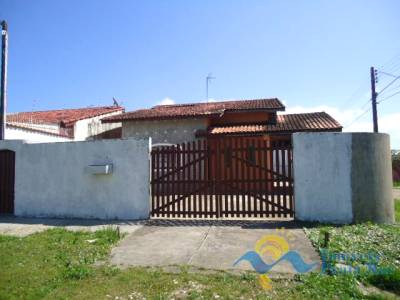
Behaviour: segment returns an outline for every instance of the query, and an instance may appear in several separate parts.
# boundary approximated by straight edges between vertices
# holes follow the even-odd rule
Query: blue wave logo
[[[242,261],[248,261],[252,266],[256,272],[260,274],[264,274],[271,270],[274,266],[282,261],[287,261],[291,263],[291,264],[298,273],[305,273],[311,270],[316,267],[319,263],[313,263],[309,264],[305,263],[300,254],[296,251],[288,251],[272,264],[266,264],[258,253],[254,251],[248,251],[235,262],[232,266],[235,266]]]

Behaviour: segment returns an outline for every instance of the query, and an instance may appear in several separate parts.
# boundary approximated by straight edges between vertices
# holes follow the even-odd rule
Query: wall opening
[[[8,150],[0,150],[0,214],[14,214],[14,195],[15,173],[15,152]]]

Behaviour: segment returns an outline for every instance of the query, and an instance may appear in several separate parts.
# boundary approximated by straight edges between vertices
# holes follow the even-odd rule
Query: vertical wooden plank
[[[158,148],[154,148],[153,150],[152,148],[152,156],[154,156],[154,164],[152,168],[153,168],[154,172],[154,179],[153,177],[154,183],[154,188],[152,191],[152,192],[154,199],[154,206],[152,209],[152,216],[157,216],[157,213],[154,212],[158,209],[159,204],[158,201],[159,190],[158,181],[159,174],[158,169]]]
[[[250,167],[250,162],[248,161],[249,157],[249,140],[245,138],[244,137],[243,143],[244,141],[244,149],[243,154],[246,161],[245,166],[244,164],[245,170],[243,174],[245,182],[244,197],[244,211],[246,218],[248,215],[249,207],[250,195],[249,197],[248,192],[251,188],[250,175],[251,165]]]
[[[292,217],[294,216],[293,211],[293,185],[292,166],[292,149],[289,144],[288,151],[288,183],[289,197],[289,201],[290,217]]]
[[[222,216],[222,205],[220,196],[220,192],[221,172],[221,142],[220,140],[216,140],[216,156],[215,154],[216,162],[216,176],[214,184],[214,188],[216,201],[217,211],[216,217],[219,218]]]
[[[188,167],[186,168],[187,174],[186,173],[187,180],[187,184],[185,190],[185,194],[188,195],[187,200],[187,212],[186,216],[190,218],[192,217],[192,195],[191,195],[193,180],[192,174],[192,170],[191,151],[191,144],[189,141],[186,146],[187,146],[186,156],[187,162]]]
[[[226,171],[225,160],[226,140],[224,136],[220,141],[221,141],[220,146],[219,163],[220,175],[219,180],[220,178],[220,183],[218,187],[220,191],[219,196],[220,194],[221,206],[220,204],[221,210],[221,216],[222,216],[226,217],[228,208],[227,198],[225,194],[226,188]]]
[[[193,215],[196,219],[198,215],[197,210],[197,195],[198,193],[196,192],[197,188],[197,183],[198,185],[197,178],[197,164],[196,159],[197,153],[196,144],[194,140],[192,143],[192,160],[193,164],[192,169],[192,181],[193,179],[192,187],[191,191],[192,191],[193,213]]]
[[[278,217],[281,217],[280,207],[279,209],[280,201],[280,186],[281,180],[279,176],[280,172],[280,150],[279,152],[280,143],[278,140],[276,143],[276,169],[277,177],[276,175],[277,181],[276,179],[277,187],[277,193],[276,202],[275,202],[278,206],[276,209],[278,212]]]
[[[269,150],[270,160],[270,179],[271,181],[269,185],[270,187],[270,196],[269,198],[271,203],[274,203],[275,201],[275,176],[273,172],[274,172],[275,168],[275,162],[274,158],[275,150],[274,148],[275,144],[274,142],[270,140],[269,142],[270,152]],[[270,210],[269,216],[274,217],[275,217],[275,207],[270,204],[269,207],[269,212]]]
[[[181,193],[182,195],[186,195],[187,193],[187,166],[186,168],[187,161],[186,157],[187,157],[186,143],[182,143],[182,164],[184,167],[182,170],[182,179],[183,181],[181,185]],[[187,214],[187,198],[184,198],[181,200],[183,204],[183,216],[185,219],[188,215]]]
[[[197,176],[198,180],[197,185],[199,190],[201,188],[198,193],[199,198],[198,202],[199,208],[199,217],[204,218],[203,211],[203,186],[204,184],[202,174],[203,167],[202,169],[203,161],[205,160],[201,159],[204,155],[203,151],[202,142],[203,141],[199,140],[197,142],[198,156],[199,162],[198,167],[198,171]]]
[[[152,149],[150,153],[151,161],[151,166],[150,164],[151,172],[151,216],[153,216],[153,212],[155,207],[155,189],[156,191],[155,184],[155,179],[156,181],[155,174],[155,149]]]
[[[172,215],[173,218],[176,218],[178,209],[178,204],[174,201],[177,199],[176,184],[177,175],[176,172],[176,162],[177,148],[178,147],[175,146],[171,147],[171,172],[173,172],[171,176],[172,183],[171,184],[171,201],[173,204],[171,205]]]
[[[284,143],[282,143],[281,156],[282,154],[282,173],[283,177],[282,184],[282,193],[283,195],[281,196],[282,200],[281,202],[282,206],[286,209],[288,208],[287,199],[287,194],[288,196],[287,189],[286,168],[286,148],[284,145]],[[288,217],[288,215],[286,212],[282,214],[286,217]]]
[[[161,198],[160,205],[161,203],[159,213],[160,217],[165,217],[165,208],[161,208],[165,205],[165,179],[164,175],[166,174],[165,171],[165,155],[164,146],[162,146],[160,150],[160,168],[159,167],[160,173],[160,177],[162,177],[162,179],[160,181],[160,196]]]
[[[255,172],[255,176],[254,176],[256,181],[255,183],[255,187],[256,193],[258,198],[256,199],[255,206],[255,214],[254,212],[255,217],[261,217],[261,205],[262,201],[260,199],[262,198],[262,194],[260,190],[260,181],[261,183],[260,171],[262,167],[262,162],[260,152],[261,154],[260,138],[256,138],[255,141],[255,159],[256,163]]]
[[[166,189],[167,196],[166,199],[167,204],[166,208],[166,212],[168,219],[170,216],[170,208],[171,202],[170,198],[171,192],[171,175],[169,174],[171,169],[170,151],[170,147],[166,147],[166,174],[168,174],[167,179],[166,177],[167,182]]]
[[[246,200],[245,191],[247,187],[247,183],[245,181],[247,176],[246,175],[247,170],[246,155],[245,143],[243,138],[239,138],[239,147],[240,149],[239,154],[240,160],[241,158],[239,171],[240,177],[240,210],[243,218],[244,216],[245,218]]]
[[[158,167],[157,171],[158,173],[158,177],[159,177],[163,176],[164,172],[163,167],[163,158],[162,149],[160,148],[159,147],[157,155],[158,157]],[[159,179],[158,184],[158,201],[159,201],[158,205],[158,209],[162,208],[161,207],[163,204],[164,199],[163,198],[163,192],[164,186],[162,182],[165,179]],[[159,210],[158,214],[158,217],[162,217],[161,211]]]
[[[230,187],[229,196],[230,217],[234,217],[235,216],[234,211],[235,211],[234,198],[235,193],[234,190],[235,185],[234,178],[234,172],[233,157],[232,159],[233,153],[233,138],[230,138],[228,142],[229,152],[228,150],[229,170],[229,183]]]
[[[183,194],[182,191],[182,172],[181,167],[183,166],[182,163],[182,146],[183,145],[179,144],[177,146],[177,154],[176,160],[177,158],[177,162],[176,166],[178,170],[177,171],[176,177],[178,181],[178,183],[176,187],[177,193],[176,193],[179,199],[181,198]],[[184,199],[180,199],[178,205],[178,214],[179,218],[182,218],[183,216],[183,207]]]
[[[262,212],[262,217],[267,217],[268,207],[268,203],[267,203],[269,196],[269,192],[268,188],[269,184],[268,180],[268,167],[269,169],[268,162],[268,145],[266,140],[264,140],[262,144],[264,149],[263,152],[263,168],[264,168],[262,172],[263,176],[262,176],[264,184],[263,183],[264,195],[265,200],[262,207],[262,208],[263,214]]]
[[[240,199],[239,176],[239,166],[240,162],[238,158],[239,156],[238,138],[233,138],[232,145],[232,156],[236,158],[232,158],[232,168],[234,168],[233,178],[234,182],[232,182],[233,185],[235,189],[235,204],[234,215],[235,217],[239,217],[239,211],[240,211],[239,207],[240,203]]]

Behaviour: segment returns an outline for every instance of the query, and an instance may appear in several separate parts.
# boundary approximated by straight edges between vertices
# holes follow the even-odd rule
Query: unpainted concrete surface
[[[286,236],[291,249],[299,252],[306,263],[320,262],[319,256],[306,236],[301,226],[292,222],[267,222],[225,221],[176,221],[152,220],[128,236],[116,247],[112,250],[110,262],[121,267],[140,266],[158,266],[165,267],[177,265],[185,265],[198,268],[217,270],[242,271],[249,270],[254,271],[251,265],[244,261],[234,267],[234,262],[248,251],[253,250],[256,242],[267,234],[278,234]],[[276,265],[272,270],[275,274],[286,273],[292,274],[296,273],[289,262],[283,262]],[[276,230],[283,227],[285,230]]]
[[[64,228],[68,230],[81,231],[95,231],[109,227],[119,227],[121,233],[132,233],[144,225],[144,221],[113,221],[93,220],[71,219],[59,219],[37,218],[25,218],[10,216],[0,216],[0,234],[22,237],[49,229],[54,228]]]

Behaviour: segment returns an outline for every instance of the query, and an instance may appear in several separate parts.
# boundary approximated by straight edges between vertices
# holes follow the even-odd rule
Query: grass
[[[273,289],[269,291],[263,290],[258,281],[258,275],[254,273],[247,273],[240,275],[229,274],[224,272],[190,272],[183,266],[179,272],[174,273],[152,268],[133,268],[121,270],[103,263],[109,254],[111,247],[119,240],[118,231],[111,229],[104,230],[93,233],[83,232],[71,232],[61,229],[53,229],[23,238],[0,236],[0,299],[118,299],[207,299],[332,299],[338,298],[353,299],[376,299],[377,294],[363,295],[358,287],[358,278],[349,275],[333,276],[316,273],[296,276],[290,279],[273,279]],[[389,287],[393,282],[392,277],[383,281],[379,278],[375,278],[377,287],[381,283],[381,288],[393,290],[397,287]],[[349,245],[346,241],[331,243],[339,249]],[[383,240],[391,244],[397,241],[396,237],[390,235]],[[396,265],[393,254],[388,261]],[[317,232],[312,231],[312,236],[318,236]],[[372,225],[368,225],[365,230],[370,230]],[[380,230],[375,237],[382,236]]]
[[[0,299],[164,299],[300,299],[309,298],[322,299],[340,297],[361,299],[362,295],[354,284],[354,279],[345,277],[336,277],[314,274],[281,280],[273,280],[274,289],[270,291],[263,290],[258,281],[258,275],[254,273],[235,275],[222,272],[209,273],[205,272],[193,273],[183,266],[178,273],[166,272],[160,269],[148,268],[133,268],[121,270],[106,264],[95,263],[106,258],[112,245],[118,241],[118,233],[111,229],[94,233],[72,232],[56,229],[21,238],[5,236],[0,237]]]
[[[400,188],[400,181],[394,181],[393,184],[394,187],[396,188]]]
[[[118,241],[118,231],[111,229],[102,230],[94,233],[74,232],[58,229],[53,229],[42,233],[34,234],[24,238],[5,236],[0,235],[0,299],[16,299],[20,298],[38,299],[42,298],[68,282],[84,279],[96,273],[94,262],[104,259],[108,254],[111,245]]]
[[[330,226],[322,226],[306,229],[306,233],[315,247],[319,249],[322,255],[326,250],[332,253],[337,253],[364,254],[353,257],[341,257],[335,256],[327,258],[327,268],[337,265],[338,263],[345,264],[354,268],[359,268],[360,272],[356,273],[352,275],[353,279],[367,286],[373,286],[379,289],[389,291],[400,296],[400,224],[388,225],[381,225],[366,223],[338,227]],[[369,272],[367,264],[376,264],[380,270],[386,271],[386,273]],[[329,232],[330,240],[328,245],[328,249],[323,248],[324,244],[323,237],[325,232]],[[396,219],[399,223],[400,206],[398,201],[396,201]],[[366,254],[370,254],[373,259],[367,259]]]
[[[397,223],[400,223],[400,199],[396,199],[395,202],[395,219]]]
[[[273,289],[267,292],[261,288],[257,274],[251,273],[236,275],[223,272],[191,272],[185,267],[180,267],[180,272],[171,273],[158,268],[133,268],[121,270],[105,263],[111,249],[119,240],[118,231],[111,228],[95,232],[72,232],[61,229],[53,229],[21,238],[0,235],[0,299],[188,299],[385,299],[400,294],[400,225],[357,224],[339,227],[318,225],[305,230],[315,247],[321,250],[323,242],[322,233],[328,231],[330,235],[329,250],[334,252],[359,253],[376,253],[380,255],[379,266],[393,268],[393,272],[389,274],[375,274],[367,273],[338,275],[315,273],[300,275],[290,278],[273,280]],[[353,260],[345,262],[354,266],[363,265],[364,261]],[[396,201],[396,217],[399,222],[400,201]]]

